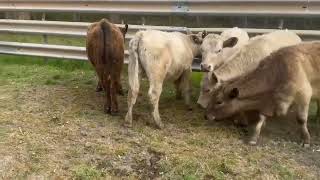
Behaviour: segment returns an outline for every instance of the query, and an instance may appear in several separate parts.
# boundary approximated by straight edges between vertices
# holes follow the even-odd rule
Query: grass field
[[[96,79],[90,65],[86,62],[51,60],[46,63],[40,58],[0,55],[0,176],[4,179],[109,179],[119,178],[130,179],[246,179],[320,179],[320,140],[320,127],[313,119],[315,109],[312,105],[309,127],[311,132],[313,146],[309,148],[301,148],[300,143],[299,129],[294,119],[286,118],[268,121],[262,132],[260,144],[254,147],[242,143],[248,136],[247,131],[236,127],[229,122],[221,123],[208,123],[203,117],[203,110],[194,105],[193,111],[187,111],[182,101],[176,101],[172,85],[166,83],[160,102],[160,111],[165,127],[162,131],[148,126],[147,122],[151,119],[150,108],[146,94],[147,90],[147,81],[143,79],[141,94],[134,109],[134,123],[132,129],[127,129],[122,126],[127,107],[126,102],[126,96],[119,97],[121,110],[120,116],[110,116],[103,113],[102,106],[103,93],[95,93]],[[197,98],[200,75],[199,73],[193,75],[193,101]],[[125,71],[122,85],[127,89]]]

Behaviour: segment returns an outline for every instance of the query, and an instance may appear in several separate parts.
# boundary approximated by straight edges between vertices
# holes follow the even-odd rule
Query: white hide
[[[131,126],[132,122],[132,109],[137,97],[139,90],[139,74],[140,68],[144,71],[148,78],[150,85],[148,93],[153,109],[153,119],[159,129],[163,127],[160,117],[158,107],[159,100],[162,90],[163,83],[165,79],[174,81],[176,84],[177,90],[183,94],[187,105],[190,103],[190,78],[192,61],[195,56],[200,53],[200,44],[202,40],[199,36],[193,35],[188,35],[177,32],[165,32],[153,30],[139,31],[130,42],[129,47],[130,56],[129,57],[128,76],[129,80],[128,111],[126,117],[126,124]]]

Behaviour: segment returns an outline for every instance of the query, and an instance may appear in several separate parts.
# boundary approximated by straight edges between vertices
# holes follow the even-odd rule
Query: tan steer
[[[294,102],[296,105],[297,120],[300,125],[303,134],[304,146],[309,146],[310,142],[310,137],[307,126],[307,120],[310,101],[312,96],[316,98],[320,98],[320,42],[309,42],[307,43],[301,43],[297,45],[283,48],[273,53],[262,61],[259,65],[257,69],[246,75],[224,83],[220,88],[213,96],[208,106],[206,116],[210,119],[221,119],[242,111],[254,111],[258,113],[258,121],[256,125],[255,131],[249,143],[256,144],[260,133],[261,127],[264,123],[267,117],[271,117],[277,115],[283,115],[287,114],[288,109]]]

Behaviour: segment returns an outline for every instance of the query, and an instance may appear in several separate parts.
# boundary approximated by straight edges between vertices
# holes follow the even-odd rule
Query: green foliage
[[[79,166],[78,166],[73,169],[74,179],[79,180],[90,180],[101,179],[103,177],[103,173],[95,168],[87,165],[81,165]]]

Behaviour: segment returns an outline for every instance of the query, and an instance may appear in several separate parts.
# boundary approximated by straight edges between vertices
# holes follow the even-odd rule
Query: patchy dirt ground
[[[160,112],[166,129],[158,130],[148,126],[147,122],[151,119],[149,102],[146,95],[147,87],[145,80],[137,103],[134,108],[134,125],[132,129],[122,127],[126,110],[126,96],[119,97],[120,101],[121,112],[119,116],[113,116],[105,115],[102,110],[102,103],[103,93],[94,92],[96,82],[93,72],[89,69],[69,69],[49,65],[11,64],[0,64],[0,178],[5,179],[110,179],[118,178],[129,179],[258,179],[320,179],[320,122],[310,121],[309,125],[313,144],[311,148],[303,148],[299,145],[300,141],[299,129],[295,121],[291,118],[281,118],[269,121],[262,132],[260,145],[253,147],[243,143],[249,133],[229,123],[209,123],[204,120],[202,110],[195,105],[193,111],[187,111],[182,101],[176,101],[172,86],[166,85],[160,101]],[[194,101],[198,93],[196,88],[193,95]],[[123,84],[127,81],[124,77]]]

